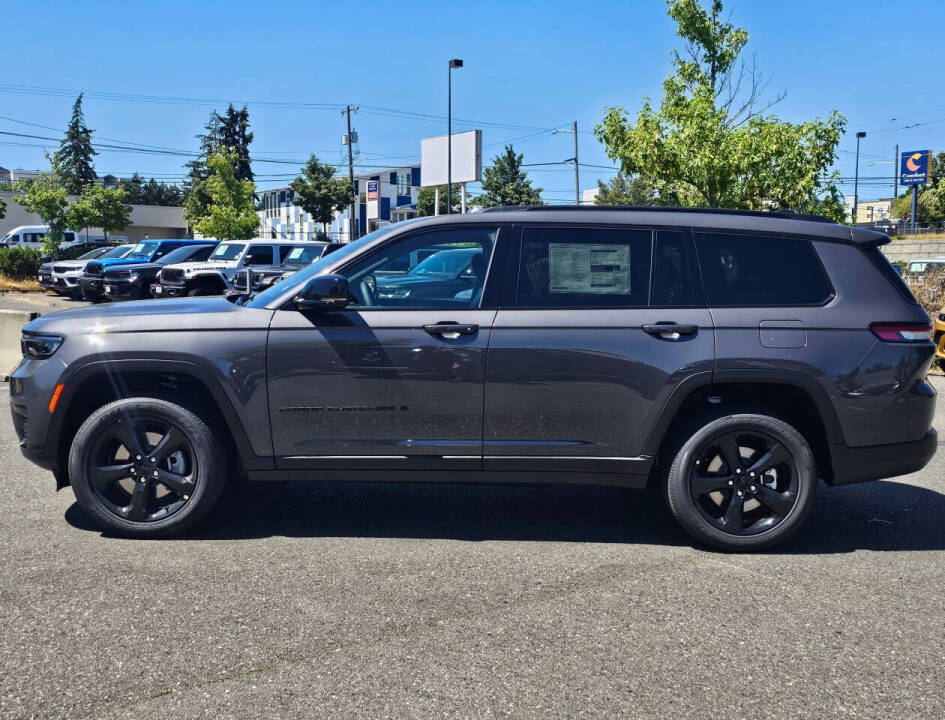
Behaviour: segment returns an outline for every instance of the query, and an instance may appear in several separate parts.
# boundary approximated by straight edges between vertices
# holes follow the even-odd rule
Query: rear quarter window
[[[731,233],[695,233],[695,242],[707,301],[710,306],[778,306],[819,305],[825,303],[832,295],[832,289],[811,242],[803,238]]]

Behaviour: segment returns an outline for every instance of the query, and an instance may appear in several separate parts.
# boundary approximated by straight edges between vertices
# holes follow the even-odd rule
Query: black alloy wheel
[[[748,551],[764,549],[784,541],[802,525],[812,507],[817,481],[816,463],[806,439],[792,426],[779,418],[761,414],[745,413],[730,415],[709,421],[686,438],[675,456],[666,479],[666,496],[670,510],[682,527],[697,540],[726,551]]]
[[[90,454],[87,470],[90,485],[103,506],[120,518],[137,522],[151,522],[169,517],[182,509],[194,493],[199,475],[199,468],[193,448],[180,429],[157,417],[137,417],[132,420],[120,419],[99,435]]]
[[[707,521],[725,533],[740,536],[754,535],[770,530],[782,522],[795,507],[798,497],[798,474],[790,453],[783,444],[766,433],[755,431],[730,431],[703,443],[696,453],[696,458],[689,472],[689,483],[692,500]]]
[[[76,433],[69,455],[69,477],[79,504],[106,530],[132,537],[159,537],[180,532],[200,518],[211,508],[222,491],[226,476],[226,455],[220,443],[221,434],[189,409],[163,399],[136,397],[115,401],[94,411]]]

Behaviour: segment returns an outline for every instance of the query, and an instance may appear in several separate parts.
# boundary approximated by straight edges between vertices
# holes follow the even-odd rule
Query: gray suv
[[[23,361],[11,376],[11,412],[24,455],[54,473],[58,488],[71,484],[78,501],[105,530],[130,536],[155,537],[181,531],[209,511],[229,476],[253,480],[342,479],[449,482],[592,483],[661,488],[676,519],[696,540],[735,552],[770,547],[798,530],[811,509],[818,477],[831,486],[900,475],[923,468],[935,451],[934,391],[925,378],[933,355],[929,319],[878,249],[889,237],[871,230],[837,225],[816,216],[709,210],[535,207],[419,219],[386,227],[334,252],[261,293],[230,298],[193,298],[76,309],[35,319],[23,329]],[[448,275],[452,264],[428,258],[464,249],[463,283]],[[411,273],[422,257],[426,271]]]

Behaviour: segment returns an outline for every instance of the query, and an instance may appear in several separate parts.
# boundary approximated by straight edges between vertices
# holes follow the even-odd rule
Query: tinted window
[[[168,253],[161,259],[163,264],[173,264],[187,261],[196,262],[206,260],[209,256],[213,248],[212,244],[205,246],[186,246],[180,247],[173,251]]]
[[[632,230],[580,227],[576,228],[527,228],[523,233],[516,305],[520,307],[622,307],[645,306],[648,300],[651,245],[651,232],[647,230]]]
[[[713,233],[696,233],[695,239],[708,305],[713,306],[803,305],[822,303],[830,296],[830,289],[819,262],[809,241],[803,239],[754,235]]]
[[[395,240],[342,272],[349,279],[349,288],[359,307],[426,308],[478,308],[496,236],[496,228],[476,226],[432,231]]]
[[[264,246],[251,246],[247,252],[244,262],[250,265],[269,265],[273,264],[273,251],[272,246],[266,245]]]
[[[152,260],[156,260],[165,256],[169,253],[182,247],[182,245],[178,243],[163,243],[155,254],[152,258]]]
[[[653,258],[653,275],[651,297],[651,307],[665,307],[669,306],[686,307],[698,306],[703,304],[695,270],[695,263],[689,246],[682,232],[659,231],[657,235]]]

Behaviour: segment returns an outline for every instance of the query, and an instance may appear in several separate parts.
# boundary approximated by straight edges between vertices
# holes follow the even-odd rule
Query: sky
[[[193,152],[209,112],[231,103],[249,105],[254,157],[281,162],[253,162],[258,184],[264,188],[287,184],[311,152],[333,165],[342,162],[345,119],[337,106],[359,105],[352,122],[359,136],[359,168],[418,163],[421,138],[446,133],[448,59],[463,58],[466,66],[453,72],[453,132],[482,128],[485,164],[510,141],[527,163],[558,163],[573,156],[573,135],[551,131],[578,122],[582,190],[614,175],[613,164],[591,132],[609,106],[623,106],[634,116],[644,95],[659,100],[674,48],[682,46],[660,0],[612,2],[380,2],[181,2],[0,0],[0,17],[7,32],[6,70],[0,78],[0,132],[60,138],[77,92],[85,91],[84,111],[95,140]],[[742,0],[725,4],[735,23],[750,32],[746,53],[770,79],[769,94],[787,93],[772,112],[794,123],[840,111],[849,121],[837,164],[845,193],[852,194],[857,131],[867,131],[860,148],[860,198],[868,200],[891,195],[894,150],[945,150],[945,44],[934,42],[945,22],[945,2],[902,0],[892,9],[888,2]],[[140,175],[177,182],[183,173],[181,155],[105,150],[95,160],[98,174]],[[45,168],[44,147],[55,149],[57,142],[0,133],[0,167]],[[528,167],[529,176],[550,202],[574,202],[573,167],[560,164]]]

